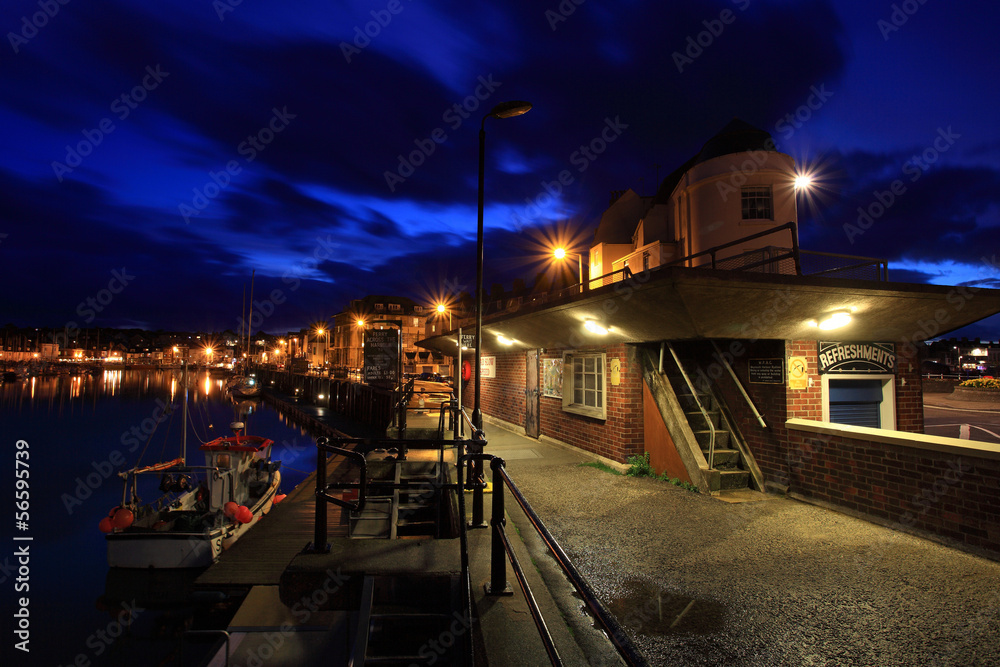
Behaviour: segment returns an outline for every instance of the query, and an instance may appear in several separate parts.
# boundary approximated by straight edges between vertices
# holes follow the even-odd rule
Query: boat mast
[[[184,398],[182,412],[182,433],[181,458],[186,462],[187,430],[188,409],[187,376],[187,359],[182,359],[182,382],[184,394]]]
[[[251,329],[253,309],[253,292],[255,269],[253,269],[252,272],[250,296],[251,300],[250,316],[247,320],[247,338],[246,342],[247,350],[247,363],[248,367],[252,357],[249,353],[251,342]]]

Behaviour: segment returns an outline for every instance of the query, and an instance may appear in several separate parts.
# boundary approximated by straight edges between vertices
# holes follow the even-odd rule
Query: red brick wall
[[[1000,554],[1000,461],[955,454],[934,452],[837,436],[788,431],[790,458],[795,464],[790,467],[792,489],[808,497],[824,501],[897,524],[901,528],[918,529],[952,539],[965,546]]]
[[[924,433],[922,380],[920,372],[921,365],[917,355],[916,349],[911,346],[896,344],[895,349],[897,357],[897,375],[895,383],[897,430],[915,433]],[[907,347],[910,353],[907,355]]]
[[[522,351],[513,351],[508,353],[482,356],[496,356],[496,378],[481,378],[482,395],[481,406],[483,413],[524,427],[525,417],[525,381],[526,353]],[[475,374],[472,379],[463,387],[463,403],[468,409],[470,416],[474,404],[475,390]]]
[[[540,400],[539,420],[541,434],[622,463],[626,462],[628,456],[643,453],[642,375],[634,347],[621,344],[602,348],[589,348],[576,351],[605,352],[607,358],[606,379],[607,420],[600,420],[563,411],[561,399],[543,396]],[[482,378],[482,409],[485,414],[522,426],[525,418],[525,372],[526,354],[523,350],[497,355],[497,377],[493,379]],[[618,358],[621,364],[620,385],[610,385],[610,360]],[[474,402],[474,382],[470,381],[463,391],[463,404],[470,408]],[[540,356],[541,360],[562,358],[563,349],[548,349]]]

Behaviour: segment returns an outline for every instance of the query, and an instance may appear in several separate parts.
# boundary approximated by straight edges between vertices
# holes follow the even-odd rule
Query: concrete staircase
[[[726,416],[718,397],[711,391],[702,391],[697,387],[697,401],[678,370],[674,369],[667,377],[683,409],[689,425],[706,459],[709,460],[712,429],[698,405],[699,401],[715,431],[714,459],[709,463],[712,474],[712,491],[750,488],[751,469],[736,442],[737,435]],[[682,361],[686,368],[694,367],[693,363]],[[718,487],[715,486],[716,470],[718,475]]]

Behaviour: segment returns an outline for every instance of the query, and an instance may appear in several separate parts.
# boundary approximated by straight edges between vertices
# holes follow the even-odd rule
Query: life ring
[[[462,364],[461,374],[462,380],[467,381],[471,379],[472,375],[472,363],[466,360]]]

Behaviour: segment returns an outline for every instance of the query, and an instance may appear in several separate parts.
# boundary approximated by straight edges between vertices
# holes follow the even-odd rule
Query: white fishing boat
[[[132,568],[191,568],[209,566],[285,496],[278,494],[281,477],[279,470],[280,462],[271,461],[272,441],[264,437],[240,434],[246,427],[241,421],[230,425],[235,435],[216,438],[199,447],[206,457],[204,466],[189,466],[186,461],[186,447],[182,445],[181,456],[176,459],[119,473],[125,483],[121,505],[114,508],[100,521],[99,529],[106,533],[108,563],[111,567]],[[151,475],[159,475],[158,491],[164,494],[152,503],[143,503],[139,496],[140,483]],[[187,400],[184,404],[184,422],[187,423]]]

